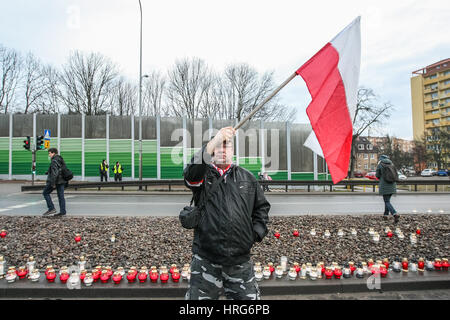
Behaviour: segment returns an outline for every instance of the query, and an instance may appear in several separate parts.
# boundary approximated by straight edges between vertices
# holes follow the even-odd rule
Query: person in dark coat
[[[108,177],[108,172],[109,166],[104,158],[102,162],[100,165],[99,169],[101,180],[102,183],[104,178],[107,183]]]
[[[376,171],[376,176],[379,180],[379,194],[383,196],[383,199],[385,204],[384,219],[386,220],[390,212],[393,216],[396,224],[399,220],[399,215],[393,206],[390,201],[392,195],[396,193],[396,182],[390,182],[386,181],[385,177],[387,168],[385,167],[388,165],[393,165],[392,161],[388,157],[387,155],[381,155]]]
[[[48,209],[42,216],[47,216],[60,217],[66,215],[66,210],[64,194],[64,189],[67,183],[67,181],[62,177],[61,170],[65,164],[63,158],[58,154],[58,150],[55,148],[51,148],[47,151],[51,159],[51,163],[49,168],[47,172],[47,176],[46,187],[44,188],[43,195],[46,201]],[[60,208],[60,212],[56,215],[56,210],[52,201],[50,194],[55,189],[57,190],[58,200]]]
[[[192,190],[194,201],[196,206],[203,202],[205,196],[216,181],[223,177],[216,189],[206,201],[199,224],[194,228],[194,235],[192,249],[191,278],[185,298],[189,300],[218,299],[223,292],[229,299],[239,299],[260,300],[260,292],[254,276],[253,264],[250,258],[250,250],[256,242],[261,242],[268,232],[267,224],[270,205],[266,199],[260,184],[251,172],[232,163],[234,151],[233,138],[235,131],[233,127],[227,127],[221,129],[213,139],[194,155],[184,171],[184,177],[185,185]]]

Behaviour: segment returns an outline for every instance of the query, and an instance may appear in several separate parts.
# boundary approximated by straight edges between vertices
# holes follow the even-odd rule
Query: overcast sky
[[[372,88],[379,96],[380,101],[390,101],[396,109],[387,125],[379,134],[389,133],[402,138],[412,139],[412,124],[410,82],[411,72],[443,59],[450,58],[450,7],[447,0],[419,1],[365,1],[233,0],[222,1],[210,0],[171,0],[159,1],[141,0],[143,11],[143,74],[156,70],[166,72],[178,58],[199,57],[219,73],[227,64],[239,62],[247,63],[261,72],[274,71],[276,82],[280,84],[355,18],[361,14],[361,33],[362,49],[360,85]],[[23,53],[32,52],[46,63],[61,67],[72,50],[92,51],[101,53],[120,65],[123,74],[130,78],[139,79],[139,0],[16,0],[12,1],[0,0],[0,43]],[[298,116],[295,122],[308,122],[305,110],[311,98],[302,79],[297,77],[279,93],[282,103],[298,108]]]

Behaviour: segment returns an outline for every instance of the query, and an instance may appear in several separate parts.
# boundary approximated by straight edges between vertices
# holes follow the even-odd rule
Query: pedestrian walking
[[[260,299],[260,292],[254,276],[253,263],[250,258],[250,251],[255,242],[261,242],[268,232],[267,224],[270,205],[266,199],[260,184],[251,172],[232,163],[234,151],[233,138],[235,131],[231,126],[221,129],[214,138],[195,154],[184,171],[184,177],[185,185],[193,191],[193,200],[198,210],[188,211],[191,215],[183,217],[180,212],[180,220],[184,228],[194,228],[194,236],[192,248],[191,276],[189,286],[185,298],[189,300],[218,299],[223,292],[229,299]]]
[[[399,215],[393,206],[390,201],[392,195],[396,193],[396,183],[398,180],[398,174],[396,169],[392,162],[387,155],[381,155],[376,171],[376,176],[379,180],[379,194],[383,196],[383,198],[385,205],[385,209],[383,218],[387,221],[390,212],[394,217],[395,224],[399,221]]]
[[[117,183],[117,181],[122,181],[122,176],[123,168],[121,164],[117,161],[113,169],[114,173],[114,179]]]
[[[108,172],[109,166],[104,158],[102,162],[100,165],[99,169],[101,180],[102,183],[104,178],[107,183],[108,177]]]
[[[50,148],[48,151],[51,161],[49,168],[47,172],[47,176],[46,187],[44,188],[43,195],[46,201],[48,209],[42,216],[47,216],[60,217],[66,215],[66,210],[64,194],[64,189],[68,182],[63,178],[62,170],[65,166],[65,163],[62,157],[58,154],[58,150],[55,148]],[[59,201],[60,212],[56,214],[56,210],[50,195],[53,190],[57,189],[58,203]]]
[[[267,172],[264,172],[263,176],[263,180],[268,181],[272,181],[272,179],[268,174]],[[270,192],[269,186],[267,184],[265,185],[264,186],[264,191]]]

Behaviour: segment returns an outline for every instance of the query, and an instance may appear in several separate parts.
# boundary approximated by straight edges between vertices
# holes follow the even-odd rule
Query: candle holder
[[[404,234],[403,233],[399,233],[398,236],[399,239],[402,240],[404,239]]]
[[[323,274],[324,274],[325,271],[323,262],[319,262],[316,266],[317,278],[320,279],[321,279]]]
[[[277,265],[275,272],[276,278],[280,279],[281,277],[282,279],[283,273],[283,267],[279,265],[278,267]]]
[[[313,281],[317,280],[319,272],[320,273],[317,268],[312,268],[310,272],[310,279]]]
[[[316,236],[316,231],[313,227],[313,229],[311,229],[310,234],[312,236]]]
[[[129,271],[133,271],[132,272],[134,275],[136,277],[138,273],[137,268],[138,267],[132,266]]]
[[[389,269],[389,264],[390,266],[388,258],[384,258],[383,261],[383,265],[387,268],[385,269]]]
[[[24,279],[26,276],[28,272],[27,271],[25,266],[21,266],[17,271],[17,275],[19,278],[20,279]]]
[[[393,236],[393,234],[391,230],[390,229],[387,233],[387,237],[390,238],[394,237]]]
[[[120,284],[121,280],[122,280],[122,276],[120,272],[116,271],[116,273],[115,271],[112,277],[112,281],[113,279],[114,284]]]
[[[447,258],[443,258],[442,261],[442,265],[441,263],[442,268],[444,271],[448,271],[449,265],[448,259]]]
[[[54,269],[49,269],[47,274],[46,277],[47,281],[51,283],[53,283],[54,282],[56,277],[56,273]]]
[[[150,272],[150,278],[151,282],[156,283],[158,279],[159,275],[157,270],[156,269],[152,269]],[[186,276],[187,278],[187,275]]]
[[[298,237],[299,236],[299,232],[298,229],[294,229],[293,234],[294,237]]]
[[[398,261],[394,261],[392,265],[392,270],[395,272],[401,272],[401,267],[402,269],[401,263]]]
[[[260,282],[263,279],[264,275],[262,271],[261,267],[260,267],[256,269],[254,274],[255,276],[256,281]],[[270,274],[270,271],[269,272]]]
[[[285,272],[287,271],[287,262],[288,260],[286,256],[282,256],[280,260],[280,264],[284,273]]]
[[[271,274],[275,271],[275,266],[274,268],[273,262],[268,262],[268,266],[270,270]]]
[[[357,236],[357,230],[354,228],[352,228],[351,231],[351,235],[355,237]]]
[[[98,282],[99,279],[101,274],[101,270],[100,272],[99,269],[93,269],[91,273],[91,274],[93,281],[94,282]]]
[[[442,265],[441,263],[441,259],[437,258],[436,257],[434,264],[435,271],[436,270],[441,270]]]
[[[380,266],[380,274],[382,278],[385,278],[388,272],[388,271],[384,264]]]
[[[325,278],[328,279],[332,279],[333,275],[333,271],[332,271],[331,267],[326,267],[325,274]]]
[[[53,269],[52,265],[47,265],[45,272],[46,277],[47,275],[49,271],[49,270]]]
[[[357,268],[356,271],[356,277],[359,278],[364,278],[364,272],[363,268]]]
[[[373,242],[378,243],[380,239],[380,237],[378,233],[376,232],[375,232],[372,237]]]
[[[136,276],[135,272],[133,271],[135,270],[130,270],[132,269],[128,270],[128,272],[127,277],[126,277],[129,283],[131,283],[135,282]]]
[[[110,277],[108,275],[107,270],[104,270],[101,272],[100,279],[102,283],[107,283]]]
[[[352,273],[349,267],[348,266],[348,265],[344,267],[343,272],[343,277],[346,278],[351,278],[352,274]]]
[[[60,276],[59,276],[61,283],[65,284],[69,278],[70,277],[69,273],[65,270],[63,270],[62,273],[60,271]]]
[[[60,275],[64,272],[68,273],[68,269],[67,266],[62,266],[59,271],[59,275]]]
[[[369,258],[371,259],[368,259],[367,265],[370,269],[374,264],[374,263],[373,259]]]
[[[75,238],[75,242],[78,243],[81,241],[81,234],[76,234],[74,240]]]
[[[80,270],[85,270],[86,268],[86,261],[84,256],[80,256],[78,263],[78,267],[80,272],[82,271]]]
[[[361,264],[364,274],[368,274],[371,273],[367,266],[367,263],[365,262],[361,262]]]
[[[427,260],[426,262],[426,266],[425,267],[427,271],[434,271],[434,266],[432,261],[431,260]]]
[[[424,258],[419,258],[418,263],[418,271],[423,272],[425,269],[425,265]]]
[[[341,279],[342,273],[341,268],[340,266],[336,266],[335,270],[334,271],[334,275],[336,279]]]
[[[87,270],[84,269],[80,271],[80,273],[79,277],[81,282],[84,282],[85,278],[86,278]]]
[[[28,279],[32,281],[33,282],[37,282],[39,280],[40,276],[39,270],[37,269],[33,269],[31,273],[28,275]]]
[[[306,272],[307,267],[306,264],[303,264],[300,271],[300,279],[305,280],[307,276],[307,270]]]
[[[138,277],[139,282],[142,283],[146,282],[147,278],[147,271],[145,269],[141,269],[137,277]],[[172,269],[172,276],[174,271]],[[175,268],[174,270],[176,270]]]
[[[7,235],[7,231],[3,229],[0,231],[0,236],[1,238],[5,238]]]
[[[112,271],[112,267],[108,266],[104,269],[106,270],[106,275],[107,273],[108,278],[111,278],[114,272]]]
[[[270,268],[267,265],[265,268],[264,266],[263,275],[264,279],[268,280],[270,278],[271,274]]]
[[[94,281],[92,273],[86,273],[85,277],[83,283],[84,281],[85,286],[89,287],[90,286],[91,286]]]
[[[344,235],[344,231],[341,229],[339,229],[337,234],[339,237],[343,237]]]
[[[327,229],[326,228],[324,235],[325,238],[329,238],[331,235],[330,231]]]
[[[172,264],[169,271],[171,275],[172,274],[173,274],[174,269],[177,269],[177,265],[176,264]]]
[[[297,271],[296,273],[295,268],[291,267],[289,270],[288,274],[289,280],[296,280],[297,276]]]
[[[73,287],[78,287],[76,286],[80,285],[80,276],[76,271],[72,271],[68,280],[69,284]]]
[[[299,273],[301,269],[298,262],[294,262],[293,265],[293,266],[295,269],[297,273]]]
[[[5,278],[8,283],[11,283],[15,281],[17,277],[16,271],[14,270],[8,270],[7,274],[6,274]]]
[[[35,261],[33,256],[30,256],[26,265],[27,265],[27,267],[28,273],[32,273],[35,268],[36,261]]]
[[[5,265],[6,261],[5,261],[3,256],[0,256],[0,279],[3,279],[5,275]]]
[[[404,272],[408,272],[408,267],[409,265],[408,260],[407,258],[403,258],[402,263],[402,271]]]
[[[418,265],[414,262],[411,262],[409,266],[409,271],[413,272],[417,272],[418,271],[417,266]]]
[[[255,262],[254,265],[253,269],[255,273],[258,269],[261,269],[261,263],[259,262]]]
[[[355,266],[353,261],[351,261],[347,264],[349,264],[349,266],[352,276],[355,270],[356,270],[356,266]]]
[[[183,280],[187,280],[189,272],[189,267],[184,266],[181,273],[181,279]]]
[[[416,234],[419,235],[421,234],[421,230],[418,226],[416,229]]]
[[[280,234],[277,230],[274,234],[274,237],[278,239],[280,238]]]
[[[121,276],[123,278],[125,274],[125,271],[123,267],[119,267],[118,266],[117,271]]]
[[[110,239],[110,240],[113,244],[116,240],[116,238],[114,234],[113,234]]]
[[[161,273],[160,278],[161,282],[163,283],[167,283],[168,279],[169,279],[169,275],[167,270],[165,270]]]
[[[368,232],[370,236],[373,236],[375,232],[373,228],[371,228],[373,227],[369,228]]]

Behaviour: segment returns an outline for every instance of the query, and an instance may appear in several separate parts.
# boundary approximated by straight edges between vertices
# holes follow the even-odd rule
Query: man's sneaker
[[[398,223],[400,217],[399,214],[395,214],[394,217],[394,222],[397,223]]]
[[[58,213],[54,215],[52,216],[54,217],[62,217],[66,215],[65,213]]]
[[[49,210],[44,213],[43,216],[50,216],[56,214],[56,209],[51,209],[53,210]]]
[[[383,215],[383,220],[388,220],[388,215]]]

